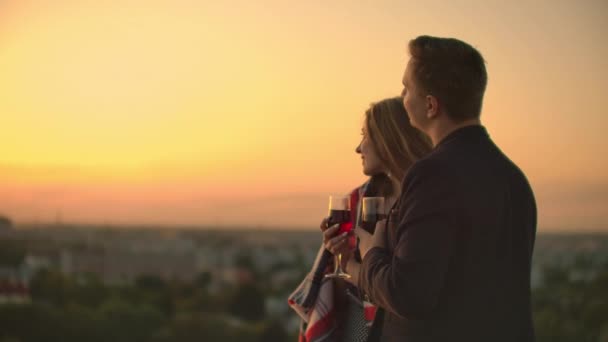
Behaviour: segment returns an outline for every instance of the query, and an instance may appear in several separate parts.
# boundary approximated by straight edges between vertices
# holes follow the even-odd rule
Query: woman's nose
[[[361,154],[361,143],[356,147],[355,151],[356,153]]]

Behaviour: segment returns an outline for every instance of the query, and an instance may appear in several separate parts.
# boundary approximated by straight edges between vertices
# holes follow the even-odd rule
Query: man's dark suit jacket
[[[462,128],[452,133],[439,143],[431,153],[413,166],[405,177],[400,200],[391,212],[387,224],[387,248],[373,247],[362,260],[359,287],[380,309],[372,333],[381,341],[477,341],[492,342],[501,341],[518,342],[534,340],[531,312],[531,291],[530,286],[531,262],[536,231],[536,207],[533,193],[526,178],[517,166],[506,157],[492,141],[483,127],[476,125]]]

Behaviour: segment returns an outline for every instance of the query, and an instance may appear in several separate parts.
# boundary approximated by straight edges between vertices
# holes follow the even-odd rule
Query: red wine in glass
[[[362,220],[364,227],[369,227],[366,229],[372,233],[375,228],[375,226],[378,221],[386,219],[385,205],[385,201],[384,197],[363,197],[362,202]]]
[[[348,210],[330,209],[329,216],[328,225],[330,226],[336,224],[341,224],[345,223],[350,222],[350,211]]]
[[[338,234],[345,232],[349,233],[352,229],[352,224],[350,214],[350,200],[349,196],[330,196],[329,201],[329,211],[328,226],[339,224],[340,228]],[[351,276],[342,270],[341,263],[342,255],[338,254],[335,260],[336,267],[335,268],[335,272],[331,274],[327,274],[326,277],[337,278],[350,278]]]
[[[364,216],[363,219],[364,222],[372,222],[374,223],[383,220],[385,220],[387,216],[383,213],[373,213]]]

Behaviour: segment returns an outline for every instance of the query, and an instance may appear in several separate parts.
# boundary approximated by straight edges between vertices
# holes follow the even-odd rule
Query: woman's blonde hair
[[[382,100],[376,103],[372,103],[369,109],[365,113],[365,124],[367,131],[369,137],[380,158],[387,167],[389,172],[396,177],[402,179],[411,165],[431,151],[432,147],[431,141],[424,133],[413,127],[410,123],[408,115],[404,107],[402,97],[395,97]]]

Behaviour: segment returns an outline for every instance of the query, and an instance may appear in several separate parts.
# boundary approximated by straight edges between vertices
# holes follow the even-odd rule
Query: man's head
[[[457,125],[467,121],[478,120],[481,112],[483,97],[486,88],[487,78],[484,59],[478,51],[468,44],[456,39],[421,36],[409,42],[409,50],[411,57],[406,69],[403,80],[404,86],[403,94],[404,98],[404,105],[414,126],[426,132],[433,126],[435,120],[439,120]]]

